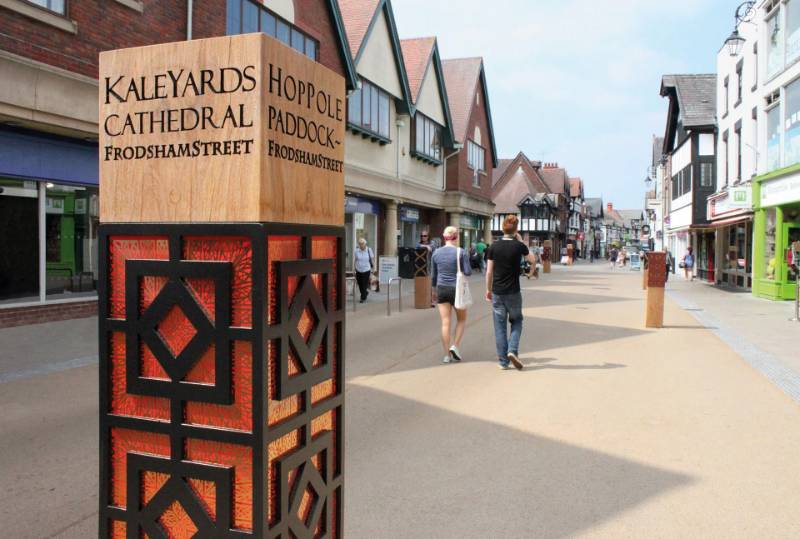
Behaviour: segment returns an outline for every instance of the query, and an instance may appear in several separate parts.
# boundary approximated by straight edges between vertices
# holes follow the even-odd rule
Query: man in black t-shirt
[[[522,258],[526,257],[534,268],[537,261],[535,256],[521,240],[517,232],[518,218],[512,215],[505,218],[503,225],[504,238],[494,242],[487,250],[486,290],[486,300],[492,302],[497,355],[501,369],[508,369],[510,363],[520,371],[523,367],[518,356],[523,321],[521,292],[519,283]],[[511,327],[510,338],[508,331],[509,322]]]

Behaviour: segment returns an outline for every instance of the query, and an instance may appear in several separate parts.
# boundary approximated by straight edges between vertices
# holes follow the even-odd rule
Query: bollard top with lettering
[[[264,34],[258,33],[109,51],[100,54],[100,213],[102,222],[272,222],[340,225],[344,224],[344,195],[345,81],[340,75]]]

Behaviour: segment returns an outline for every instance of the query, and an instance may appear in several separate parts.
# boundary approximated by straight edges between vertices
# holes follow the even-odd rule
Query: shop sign
[[[65,199],[60,197],[46,197],[46,214],[64,214],[64,205]]]
[[[750,186],[745,187],[736,187],[729,189],[729,203],[732,208],[743,208],[750,209],[752,206],[752,191]]]
[[[462,228],[479,229],[480,227],[480,220],[477,216],[469,214],[461,214],[459,223]]]
[[[379,282],[382,284],[388,284],[389,280],[398,277],[399,261],[398,256],[379,256]]]
[[[415,223],[419,222],[420,214],[418,209],[409,207],[401,207],[400,210],[400,216],[399,214],[400,221],[407,222]]]
[[[374,201],[353,196],[345,196],[345,213],[352,214],[358,213],[379,214],[379,204]]]
[[[761,190],[761,206],[772,206],[790,203],[800,200],[800,175],[794,175],[769,181],[762,183]]]

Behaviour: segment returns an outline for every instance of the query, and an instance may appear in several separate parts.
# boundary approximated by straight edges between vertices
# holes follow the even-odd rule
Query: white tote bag
[[[461,270],[460,264],[461,252],[463,251],[457,248],[457,275],[454,307],[457,309],[466,309],[473,304],[473,300],[469,286],[468,280]]]

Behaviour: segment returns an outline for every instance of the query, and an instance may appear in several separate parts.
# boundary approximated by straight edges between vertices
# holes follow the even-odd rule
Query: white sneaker
[[[452,362],[453,361],[449,355],[448,356],[444,356],[443,360],[442,358],[442,363],[448,364]]]
[[[454,345],[449,348],[449,353],[453,361],[460,362],[462,359],[459,349]]]

